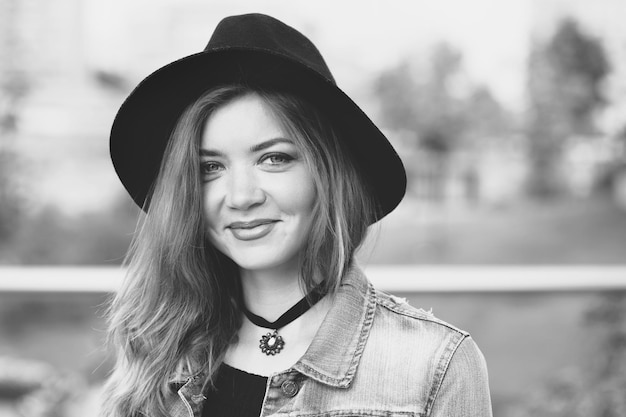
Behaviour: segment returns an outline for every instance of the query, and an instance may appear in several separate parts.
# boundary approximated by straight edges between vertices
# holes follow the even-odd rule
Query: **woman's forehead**
[[[201,148],[206,150],[223,148],[227,149],[244,148],[254,149],[269,141],[275,144],[293,142],[293,140],[266,101],[256,94],[247,94],[247,95],[236,98],[217,108],[208,118],[205,123],[202,135]]]

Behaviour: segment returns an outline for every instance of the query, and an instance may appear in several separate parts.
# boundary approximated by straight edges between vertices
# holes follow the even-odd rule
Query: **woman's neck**
[[[245,270],[241,270],[241,282],[243,293],[243,298],[248,310],[264,318],[269,321],[274,321],[306,295],[302,290],[299,283],[298,270],[256,270],[255,271]]]

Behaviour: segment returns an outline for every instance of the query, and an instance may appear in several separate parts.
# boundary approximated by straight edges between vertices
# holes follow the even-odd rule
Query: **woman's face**
[[[206,123],[201,141],[200,160],[203,185],[203,208],[211,243],[245,270],[295,269],[299,268],[298,257],[308,234],[312,220],[316,195],[314,181],[305,162],[303,153],[296,145],[294,138],[288,135],[259,96],[250,94],[232,101],[214,111]]]

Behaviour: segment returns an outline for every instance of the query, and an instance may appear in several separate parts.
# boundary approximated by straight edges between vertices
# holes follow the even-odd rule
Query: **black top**
[[[202,417],[259,417],[266,388],[267,381],[267,377],[251,374],[222,363],[215,382],[215,390],[209,391],[206,395],[207,399],[204,402]]]

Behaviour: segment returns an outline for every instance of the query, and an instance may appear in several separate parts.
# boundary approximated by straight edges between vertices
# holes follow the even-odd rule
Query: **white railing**
[[[367,275],[377,288],[388,291],[399,292],[504,292],[527,291],[588,291],[626,289],[626,265],[622,266],[416,266],[377,265],[364,268]],[[104,267],[29,267],[5,266],[0,268],[0,292],[113,292],[119,287],[124,275],[124,270],[120,268]]]

